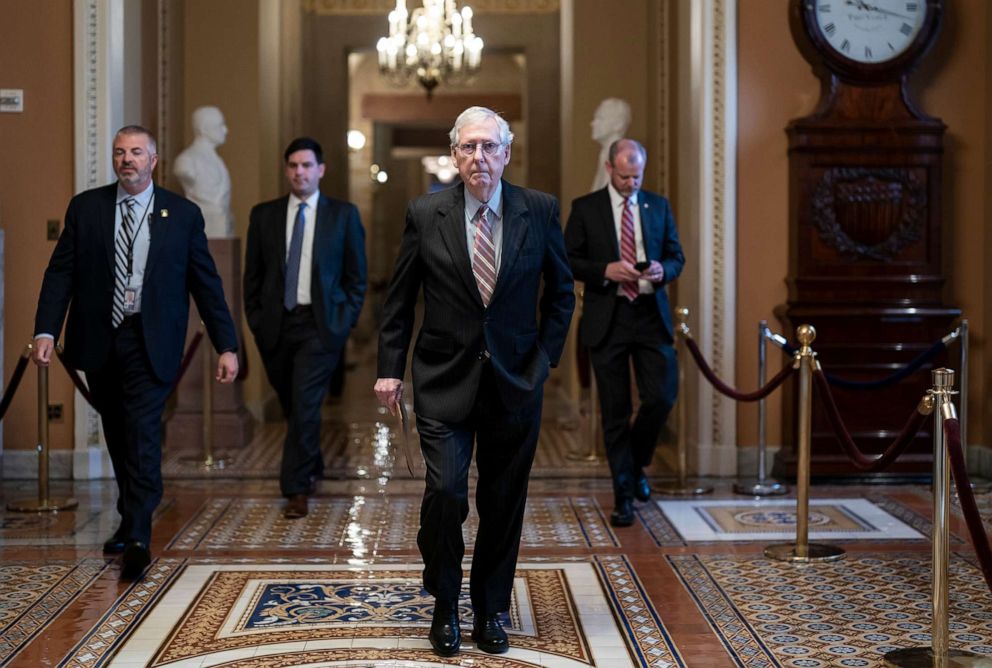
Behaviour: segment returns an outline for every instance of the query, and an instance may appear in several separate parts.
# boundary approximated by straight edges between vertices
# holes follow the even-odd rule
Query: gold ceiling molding
[[[385,15],[396,7],[395,0],[303,0],[303,11],[310,14],[338,16]],[[472,0],[470,4],[476,14],[538,14],[555,13],[560,10],[560,0]]]

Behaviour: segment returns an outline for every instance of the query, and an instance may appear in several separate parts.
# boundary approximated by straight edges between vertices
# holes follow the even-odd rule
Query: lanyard
[[[127,246],[127,264],[126,268],[127,274],[127,278],[130,279],[132,275],[134,247],[138,234],[141,229],[148,214],[149,209],[152,202],[153,196],[148,199],[142,214],[138,221],[138,225],[133,232]],[[125,213],[124,200],[118,205],[121,207],[122,225],[126,215]]]

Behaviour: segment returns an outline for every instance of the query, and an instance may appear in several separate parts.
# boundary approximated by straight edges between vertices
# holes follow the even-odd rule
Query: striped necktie
[[[136,202],[133,197],[128,197],[121,204],[122,223],[115,241],[115,281],[112,314],[112,327],[116,329],[122,321],[125,313],[124,300],[126,285],[128,278],[128,255],[133,252],[133,238],[135,226],[134,213]]]
[[[492,296],[496,280],[496,269],[495,252],[492,234],[492,225],[488,215],[488,207],[484,205],[478,211],[472,267],[483,304],[488,307]]]
[[[621,234],[620,245],[621,259],[633,265],[637,263],[637,257],[633,214],[631,208],[632,203],[628,196],[624,201],[621,222]],[[622,291],[629,301],[633,301],[637,298],[639,291],[637,281],[626,281],[621,284]]]

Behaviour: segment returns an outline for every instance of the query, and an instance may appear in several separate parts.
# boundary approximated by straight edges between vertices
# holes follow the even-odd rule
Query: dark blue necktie
[[[301,202],[296,215],[286,267],[284,299],[284,307],[288,310],[294,309],[297,305],[297,295],[305,222],[304,210],[307,205],[306,202]]]

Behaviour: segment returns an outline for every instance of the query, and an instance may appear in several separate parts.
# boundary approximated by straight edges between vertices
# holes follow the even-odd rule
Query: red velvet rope
[[[73,384],[90,406],[93,407],[93,400],[88,388],[75,369],[67,365],[64,360],[61,348],[56,346],[55,351],[59,360],[69,376]]]
[[[173,391],[177,387],[192,361],[195,352],[203,337],[202,331],[197,331],[194,335],[183,357],[179,371],[173,383]]]
[[[820,398],[835,432],[837,439],[854,466],[860,470],[870,472],[881,471],[904,452],[929,415],[914,410],[900,433],[888,448],[879,457],[865,456],[854,442],[844,424],[832,395],[829,383],[821,369],[815,369],[813,374],[818,390],[816,394]]]
[[[787,365],[764,386],[751,393],[743,393],[727,385],[719,379],[707,363],[697,345],[691,337],[686,337],[686,343],[687,347],[695,360],[700,370],[709,382],[719,391],[729,397],[738,401],[749,402],[763,399],[780,386],[794,370],[791,364]]]
[[[954,479],[961,506],[976,554],[987,585],[992,593],[992,549],[979,512],[971,485],[963,452],[960,441],[960,424],[957,418],[944,420],[944,432]]]
[[[18,361],[17,364],[0,402],[0,420],[3,419],[19,386],[21,380],[23,376],[28,360],[27,356],[21,356]]]

